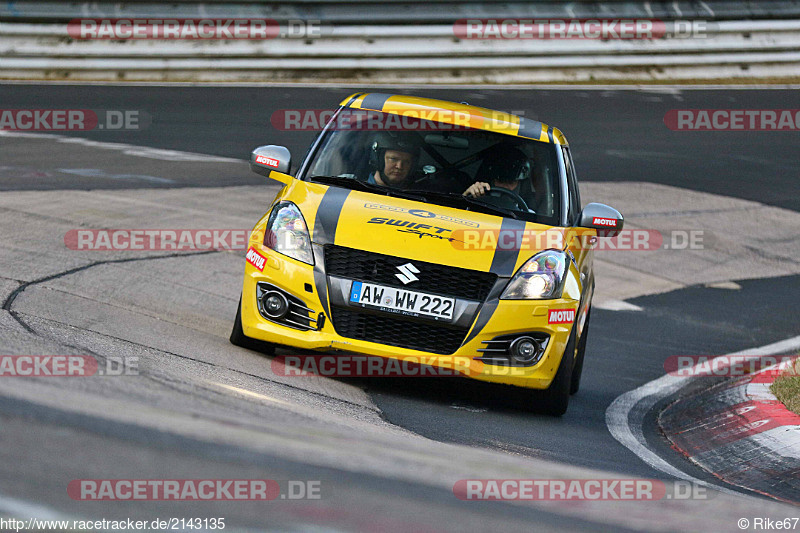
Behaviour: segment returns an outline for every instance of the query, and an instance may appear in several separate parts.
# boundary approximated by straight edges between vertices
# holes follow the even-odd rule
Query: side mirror
[[[605,237],[613,237],[619,234],[623,227],[624,219],[620,212],[613,208],[604,204],[596,203],[589,203],[582,210],[579,223],[580,227],[596,229],[598,236]]]
[[[278,179],[278,181],[287,182],[279,176],[271,175],[274,171],[288,176],[290,171],[291,163],[291,153],[286,147],[274,145],[268,145],[256,148],[252,151],[250,159],[250,167],[252,171],[263,176],[274,179]]]

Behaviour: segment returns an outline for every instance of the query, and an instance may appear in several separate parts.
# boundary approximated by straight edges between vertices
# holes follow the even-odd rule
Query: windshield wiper
[[[425,196],[428,199],[443,199],[456,201],[461,205],[465,204],[482,208],[490,214],[499,214],[510,217],[515,219],[519,219],[518,213],[513,210],[489,204],[477,199],[457,193],[449,192],[428,191],[417,189],[408,191],[408,192]]]
[[[376,193],[396,197],[425,202],[426,200],[423,196],[416,194],[410,194],[405,191],[358,180],[353,177],[333,176],[312,176],[310,179],[314,181],[336,185],[340,185],[347,188]]]

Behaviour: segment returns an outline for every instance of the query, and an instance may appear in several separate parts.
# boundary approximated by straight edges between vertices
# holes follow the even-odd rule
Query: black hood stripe
[[[509,250],[504,250],[499,248],[495,251],[490,269],[491,272],[496,274],[501,277],[513,275],[515,268],[521,245],[522,233],[526,226],[525,221],[512,219],[508,218],[504,218],[500,230],[500,235],[504,235],[508,232],[514,232],[515,238],[515,244],[513,248]]]
[[[498,305],[500,296],[507,285],[509,278],[515,273],[515,268],[521,245],[522,233],[526,225],[524,221],[505,218],[501,226],[501,234],[511,231],[515,232],[515,246],[510,250],[502,250],[498,248],[495,252],[490,271],[498,275],[498,279],[487,298],[486,302],[482,305],[478,316],[472,329],[463,342],[462,346],[475,338],[483,329],[487,325]]]
[[[499,298],[506,286],[508,280],[504,278],[499,278],[490,292],[486,302],[481,307],[478,316],[472,329],[462,343],[462,346],[474,339],[483,329],[488,323],[499,303]]]
[[[333,244],[338,223],[341,211],[346,200],[351,191],[349,190],[331,186],[325,193],[318,208],[314,224],[313,242],[320,244]]]
[[[315,286],[326,316],[331,319],[324,261],[324,256],[321,245],[334,243],[336,231],[342,208],[351,191],[335,187],[329,187],[323,196],[318,209],[314,225],[314,235],[312,247],[314,251],[315,262],[313,275]]]

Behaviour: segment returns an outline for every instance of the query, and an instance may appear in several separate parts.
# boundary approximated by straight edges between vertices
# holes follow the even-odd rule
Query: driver
[[[522,151],[515,147],[506,145],[501,145],[491,152],[483,161],[476,174],[476,182],[471,185],[464,191],[463,195],[477,198],[486,195],[493,188],[500,188],[505,189],[519,196],[520,192],[520,185],[531,177],[531,163]],[[514,204],[507,207],[517,208],[516,204],[511,197],[504,195],[492,199],[503,204]]]
[[[419,159],[420,149],[418,142],[412,135],[393,132],[382,132],[377,134],[370,148],[370,168],[375,171],[368,178],[367,183],[402,188],[408,184],[412,171]]]

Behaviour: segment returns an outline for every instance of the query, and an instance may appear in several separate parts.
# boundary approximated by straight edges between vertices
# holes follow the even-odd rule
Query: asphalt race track
[[[317,132],[276,130],[274,117],[284,109],[328,109],[359,88],[136,86],[2,84],[0,95],[2,109],[134,110],[149,119],[139,131],[0,132],[0,355],[92,355],[104,369],[124,359],[138,368],[135,372],[86,378],[0,378],[0,514],[22,518],[152,519],[225,517],[227,529],[308,531],[655,530],[737,531],[737,517],[800,517],[799,509],[729,486],[706,499],[648,502],[474,502],[457,500],[451,487],[461,479],[674,478],[646,463],[612,437],[606,424],[606,410],[618,396],[665,374],[664,361],[672,355],[718,355],[768,344],[800,335],[800,160],[798,132],[675,132],[665,127],[664,116],[671,109],[796,109],[796,89],[405,89],[400,92],[455,100],[524,114],[563,129],[571,143],[585,202],[596,200],[616,206],[626,215],[626,227],[703,232],[702,248],[598,252],[598,289],[581,389],[559,420],[515,409],[502,390],[456,379],[336,379],[281,376],[266,355],[232,346],[227,340],[240,291],[244,252],[80,251],[65,246],[65,234],[77,228],[180,228],[251,229],[280,187],[250,172],[244,161],[256,145],[286,144],[298,162]],[[69,482],[82,479],[276,479],[284,496],[294,480],[320,482],[320,498],[263,502],[75,501],[66,493]],[[649,447],[689,478],[718,487],[717,479],[675,454],[654,424],[658,404],[642,427]]]

